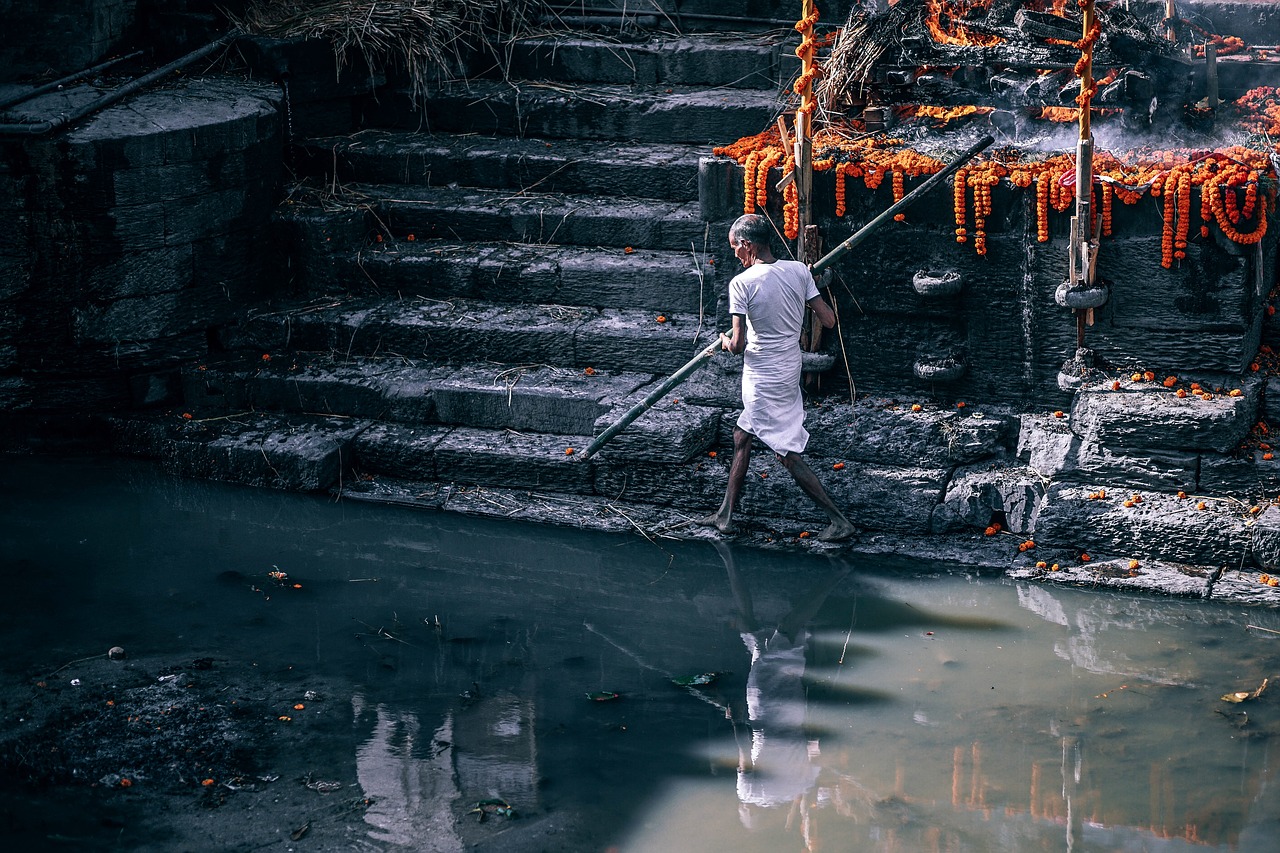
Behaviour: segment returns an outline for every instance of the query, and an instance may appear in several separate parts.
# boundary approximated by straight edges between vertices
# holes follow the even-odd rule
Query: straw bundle
[[[524,29],[537,0],[251,0],[239,25],[243,32],[277,38],[320,38],[331,42],[341,69],[355,50],[372,68],[399,68],[409,74],[415,99],[425,96],[429,82],[462,72],[467,56],[476,51],[497,53],[496,47]]]

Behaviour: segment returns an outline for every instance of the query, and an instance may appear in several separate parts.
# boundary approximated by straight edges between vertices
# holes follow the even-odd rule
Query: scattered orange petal
[[[279,721],[288,722],[292,720],[291,716],[285,715],[281,715],[277,717]]]
[[[1178,398],[1183,398],[1187,397],[1187,393],[1185,389],[1178,388],[1175,393]]]
[[[406,240],[410,242],[412,242],[416,239],[414,234],[411,233],[406,236]]]
[[[1048,567],[1047,561],[1038,561],[1036,564],[1036,568],[1040,569],[1044,569]]]
[[[1135,559],[1130,559],[1128,566],[1130,570],[1134,570],[1138,569],[1140,565],[1139,561]]]
[[[595,375],[596,372],[593,367],[588,366],[584,370],[584,374],[588,376]]]
[[[1147,371],[1143,372],[1142,376],[1145,381],[1154,381],[1155,375],[1153,371]]]
[[[203,780],[201,784],[206,787],[214,785],[215,781],[211,778],[207,778]]]
[[[709,451],[707,455],[711,458],[716,458],[717,456],[717,452],[715,451]]]
[[[1179,490],[1176,495],[1177,499],[1182,500],[1187,498],[1185,491]]]
[[[1171,387],[1177,383],[1177,377],[1172,375],[1165,378],[1163,382],[1164,387]]]
[[[186,420],[190,420],[194,418],[192,414],[188,412],[184,412],[181,417]]]
[[[811,534],[807,531],[803,531],[799,533],[799,538],[808,538]]]
[[[1111,389],[1114,390],[1120,390],[1121,383],[1117,380],[1112,382]]]
[[[922,410],[922,406],[919,404],[912,404],[911,409],[912,412],[919,412]]]
[[[1060,410],[1053,411],[1053,416],[1056,418],[1064,418],[1064,412]]]
[[[268,363],[271,359],[271,355],[269,353],[265,353],[261,356],[261,360]]]
[[[1133,373],[1131,376],[1131,381],[1138,382],[1142,381],[1142,373]]]
[[[1203,501],[1199,501],[1196,506],[1196,509],[1202,511],[1207,509],[1207,504]]]
[[[1240,397],[1243,393],[1241,389],[1232,389],[1229,393],[1229,397]]]
[[[131,779],[127,778],[122,778],[119,783],[121,787],[131,787],[133,783]]]
[[[633,247],[629,246],[628,246],[624,248],[624,253],[627,254],[632,254],[634,251]]]
[[[305,709],[305,705],[301,703],[297,704],[295,704],[294,709],[295,710],[303,710]]]
[[[957,407],[958,408],[962,409],[966,407],[966,403],[964,401],[960,401],[956,403]]]
[[[832,468],[837,471],[842,470],[846,467],[844,462],[838,462],[833,464]]]
[[[1274,454],[1271,452],[1265,452],[1262,456],[1263,460],[1271,461],[1274,457]]]
[[[1083,562],[1089,562],[1091,559],[1090,555],[1086,553],[1082,553],[1079,559]]]
[[[567,447],[565,450],[565,455],[573,455],[575,451],[573,447]]]

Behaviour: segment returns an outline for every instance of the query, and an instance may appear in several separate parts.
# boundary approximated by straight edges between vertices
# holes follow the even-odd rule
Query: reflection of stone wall
[[[157,368],[206,353],[209,328],[239,314],[255,297],[267,251],[266,226],[278,193],[281,127],[278,96],[273,88],[231,80],[203,80],[146,92],[100,113],[63,135],[8,141],[0,151],[0,208],[5,232],[0,257],[0,305],[7,320],[0,328],[0,378],[8,373],[9,408],[24,406],[22,378],[39,373],[43,408],[84,410],[117,404],[128,398],[124,371]],[[145,378],[135,390],[138,403],[163,398],[168,389],[147,387]]]
[[[7,38],[0,42],[0,82],[51,71],[60,76],[97,63],[106,57],[110,49],[117,44],[134,21],[138,0],[3,0],[0,4],[0,20],[4,21]]]

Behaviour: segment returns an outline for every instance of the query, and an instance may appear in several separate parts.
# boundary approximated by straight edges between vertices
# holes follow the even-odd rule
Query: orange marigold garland
[[[956,242],[962,244],[967,242],[966,221],[966,193],[968,170],[961,167],[954,176],[953,197]]]

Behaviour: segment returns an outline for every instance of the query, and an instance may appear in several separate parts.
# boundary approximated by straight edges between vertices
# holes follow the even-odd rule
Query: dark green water
[[[492,832],[485,849],[520,849],[518,838],[555,817],[565,828],[546,849],[642,851],[767,851],[1280,850],[1276,692],[1238,706],[1219,698],[1279,674],[1280,636],[1246,626],[1280,629],[1280,615],[1193,602],[1034,586],[913,561],[800,557],[460,517],[174,479],[138,462],[6,458],[0,471],[0,540],[7,584],[0,608],[1,674],[11,683],[119,645],[134,655],[249,661],[327,693],[322,709],[337,733],[314,765],[375,801],[350,849],[458,850]],[[501,796],[523,817],[463,826],[471,804]],[[717,672],[709,686],[679,687],[672,679]],[[265,578],[283,570],[303,588],[274,588]],[[597,691],[621,694],[607,703],[586,698]]]

